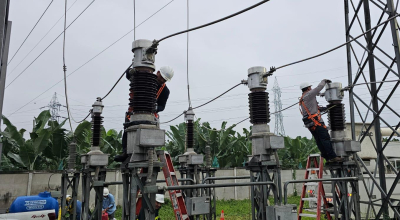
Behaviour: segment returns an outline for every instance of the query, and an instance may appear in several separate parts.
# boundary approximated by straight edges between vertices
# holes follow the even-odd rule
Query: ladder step
[[[302,198],[303,201],[317,201],[318,200],[317,197],[311,197],[307,198]]]
[[[307,168],[307,171],[319,171],[320,168]]]
[[[182,197],[182,193],[176,193],[176,197]]]
[[[316,182],[308,182],[306,183],[305,184],[305,185],[310,186],[318,186],[318,183]]]
[[[306,209],[302,209],[309,212],[314,212],[315,213],[319,210],[315,209],[312,209],[308,208]]]
[[[175,172],[170,172],[171,177],[172,176],[175,176]]]
[[[184,214],[182,215],[182,219],[188,219],[190,217],[188,215]]]
[[[299,216],[306,217],[312,217],[316,218],[318,216],[315,214],[309,214],[303,213],[299,213]]]
[[[320,154],[310,154],[309,157],[320,157]]]

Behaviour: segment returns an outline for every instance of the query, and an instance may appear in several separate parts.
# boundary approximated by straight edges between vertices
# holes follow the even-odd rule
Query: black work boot
[[[125,152],[123,152],[123,153],[114,157],[114,161],[119,162],[123,162],[130,156]]]

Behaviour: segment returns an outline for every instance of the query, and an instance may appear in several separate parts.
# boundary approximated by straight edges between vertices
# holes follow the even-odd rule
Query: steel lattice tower
[[[274,133],[277,135],[285,136],[285,132],[283,122],[282,106],[281,97],[281,92],[280,88],[278,84],[277,78],[275,76],[275,81],[273,89],[274,97],[275,115],[275,126]]]
[[[63,117],[59,115],[60,109],[62,107],[66,107],[64,106],[58,102],[57,94],[55,92],[50,102],[47,106],[41,107],[40,109],[44,108],[48,108],[50,111],[51,116],[50,120],[52,121],[56,121],[58,122],[60,117]]]
[[[400,114],[392,108],[397,104],[389,101],[400,85],[400,80],[395,83],[386,83],[382,82],[363,85],[364,91],[368,89],[369,97],[361,97],[360,88],[350,89],[349,93],[351,128],[353,140],[365,141],[370,140],[376,152],[376,165],[374,175],[369,171],[366,165],[358,154],[354,155],[355,160],[361,165],[360,169],[370,178],[369,188],[363,177],[362,182],[366,189],[368,198],[364,198],[358,203],[368,204],[365,219],[389,219],[389,208],[393,212],[396,219],[400,219],[400,200],[391,198],[400,181],[400,173],[388,160],[385,149],[392,137],[400,134],[396,131],[400,126]],[[362,82],[375,82],[400,78],[400,69],[399,26],[396,19],[392,19],[377,29],[368,33],[363,37],[347,45],[348,84],[353,85]],[[357,34],[363,33],[380,23],[397,14],[397,8],[399,1],[388,0],[384,1],[366,0],[344,0],[345,12],[345,27],[346,41],[352,40]],[[382,140],[381,125],[389,127],[393,132],[386,142]],[[393,181],[386,181],[385,168],[393,171],[396,177]],[[356,134],[356,120],[362,120],[362,131]],[[384,111],[390,112],[390,120],[387,115],[380,114]],[[375,137],[368,135],[371,131],[375,131]],[[381,93],[385,90],[389,90],[388,95]],[[351,211],[361,211],[356,209]]]

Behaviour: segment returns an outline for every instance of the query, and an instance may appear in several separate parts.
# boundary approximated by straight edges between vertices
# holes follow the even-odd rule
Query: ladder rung
[[[318,183],[316,182],[308,182],[306,183],[305,184],[305,185],[312,186],[318,186]]]
[[[318,216],[315,214],[309,214],[303,213],[299,213],[299,216],[309,217],[313,217],[315,218]]]
[[[188,215],[184,214],[182,215],[182,219],[188,219],[190,217]]]
[[[319,171],[320,168],[307,168],[308,171]]]
[[[315,197],[311,197],[307,198],[302,198],[303,201],[317,201],[317,198]]]
[[[171,177],[172,176],[175,176],[175,172],[170,172]]]
[[[323,212],[328,211],[330,213],[334,213],[334,208],[329,208],[325,209],[326,208],[322,209]]]
[[[320,157],[320,154],[310,154],[309,157]]]
[[[302,209],[309,212],[315,212],[315,213],[319,210],[315,209],[305,208],[307,209]]]
[[[182,193],[176,193],[176,197],[181,197],[182,195]]]

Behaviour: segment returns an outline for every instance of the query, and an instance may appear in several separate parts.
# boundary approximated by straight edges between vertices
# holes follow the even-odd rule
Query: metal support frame
[[[359,220],[361,219],[360,206],[359,200],[360,201],[358,181],[356,182],[347,180],[345,178],[357,177],[359,173],[354,161],[350,161],[343,164],[328,165],[326,166],[330,171],[332,179],[345,179],[346,180],[332,180],[332,190],[334,210],[334,216],[345,219],[353,219]]]
[[[207,220],[216,220],[217,216],[216,209],[216,201],[215,188],[206,188],[208,189],[203,189],[202,194],[203,195],[208,196],[210,199],[210,213],[209,213],[206,215],[204,215],[204,219]],[[205,184],[207,180],[209,184],[215,184],[215,180],[212,178],[217,178],[215,175],[216,170],[215,168],[207,167],[206,168],[202,170],[202,184]]]
[[[275,161],[265,161],[256,163],[252,162],[248,162],[246,169],[250,170],[250,179],[252,183],[267,182],[273,182],[273,185],[251,185],[251,192],[252,220],[263,220],[267,219],[266,214],[266,207],[270,205],[268,200],[271,190],[274,194],[274,201],[276,205],[281,203],[281,187],[280,178],[276,177],[280,175],[279,169],[277,166]],[[272,188],[278,185],[278,188]]]
[[[61,211],[60,215],[61,215],[63,220],[67,218],[64,217],[69,208],[69,206],[72,211],[72,218],[70,217],[67,219],[74,220],[80,220],[77,217],[76,213],[77,207],[77,199],[80,176],[80,173],[76,171],[68,172],[70,171],[64,170],[62,174],[61,183]],[[68,193],[69,188],[71,191],[72,200],[68,202],[67,203],[66,196]]]
[[[101,219],[102,213],[103,191],[104,187],[102,186],[105,181],[106,175],[106,171],[105,167],[90,167],[82,169],[82,219],[92,219],[94,220]],[[90,193],[93,188],[96,194],[95,197],[95,207],[92,213],[89,206],[90,202]]]
[[[376,171],[373,176],[358,155],[354,155],[355,160],[362,165],[358,168],[351,168],[361,173],[361,169],[369,175],[373,183],[372,187],[368,188],[364,180],[362,180],[368,196],[368,201],[360,201],[359,203],[368,204],[366,220],[370,218],[369,213],[371,209],[374,215],[374,219],[384,218],[385,219],[389,218],[389,207],[393,210],[395,217],[400,218],[399,212],[396,207],[392,202],[390,198],[400,179],[400,174],[395,169],[396,177],[392,185],[387,185],[385,174],[385,166],[394,169],[383,152],[392,138],[400,124],[400,116],[388,103],[400,84],[400,81],[391,86],[389,96],[382,99],[380,97],[380,92],[383,85],[390,86],[383,82],[378,84],[374,83],[365,85],[370,94],[370,102],[367,103],[365,98],[361,99],[352,88],[349,93],[352,140],[358,139],[362,142],[366,137],[369,131],[374,127],[375,135],[375,141],[370,137],[376,151],[377,157],[377,162]],[[400,42],[398,30],[398,21],[395,19],[384,25],[380,28],[366,34],[363,41],[361,38],[352,44],[348,44],[346,48],[347,54],[348,82],[350,86],[358,83],[360,76],[366,83],[368,80],[364,73],[364,69],[368,64],[369,74],[369,81],[373,82],[378,81],[385,81],[391,73],[396,78],[400,78]],[[394,4],[393,0],[377,0],[358,0],[358,4],[354,5],[356,0],[344,0],[345,10],[346,41],[352,40],[352,33],[364,32],[374,26],[371,17],[371,11],[379,11],[380,15],[375,23],[379,23],[386,18],[397,14],[397,7],[399,3]],[[383,51],[383,42],[379,42],[384,34],[391,35],[391,40],[389,46],[393,46],[394,52],[391,55],[389,50]],[[392,130],[392,134],[384,144],[381,133],[381,121]],[[356,117],[355,108],[363,124],[361,134],[356,138],[355,125]],[[383,110],[390,110],[397,119],[393,124],[388,123],[390,120],[384,119],[381,114]],[[388,71],[381,77],[376,71],[375,60],[379,62]],[[371,197],[375,188],[379,190],[381,199],[373,200]],[[367,110],[366,114],[362,114],[354,96]],[[353,80],[352,64],[354,60],[356,63],[357,71]],[[337,171],[332,174],[336,176],[346,176],[348,173]],[[352,206],[352,213],[359,212],[359,206]],[[368,127],[366,124],[369,116],[372,117],[372,121]],[[358,57],[357,51],[362,51],[362,59]],[[355,186],[352,190],[359,191]],[[353,175],[358,175],[353,170]],[[351,213],[344,214],[348,217]],[[348,190],[345,186],[342,190]],[[384,62],[389,59],[390,63]],[[378,172],[379,177],[375,176]],[[387,186],[390,189],[388,193]],[[393,123],[392,117],[390,122]]]

